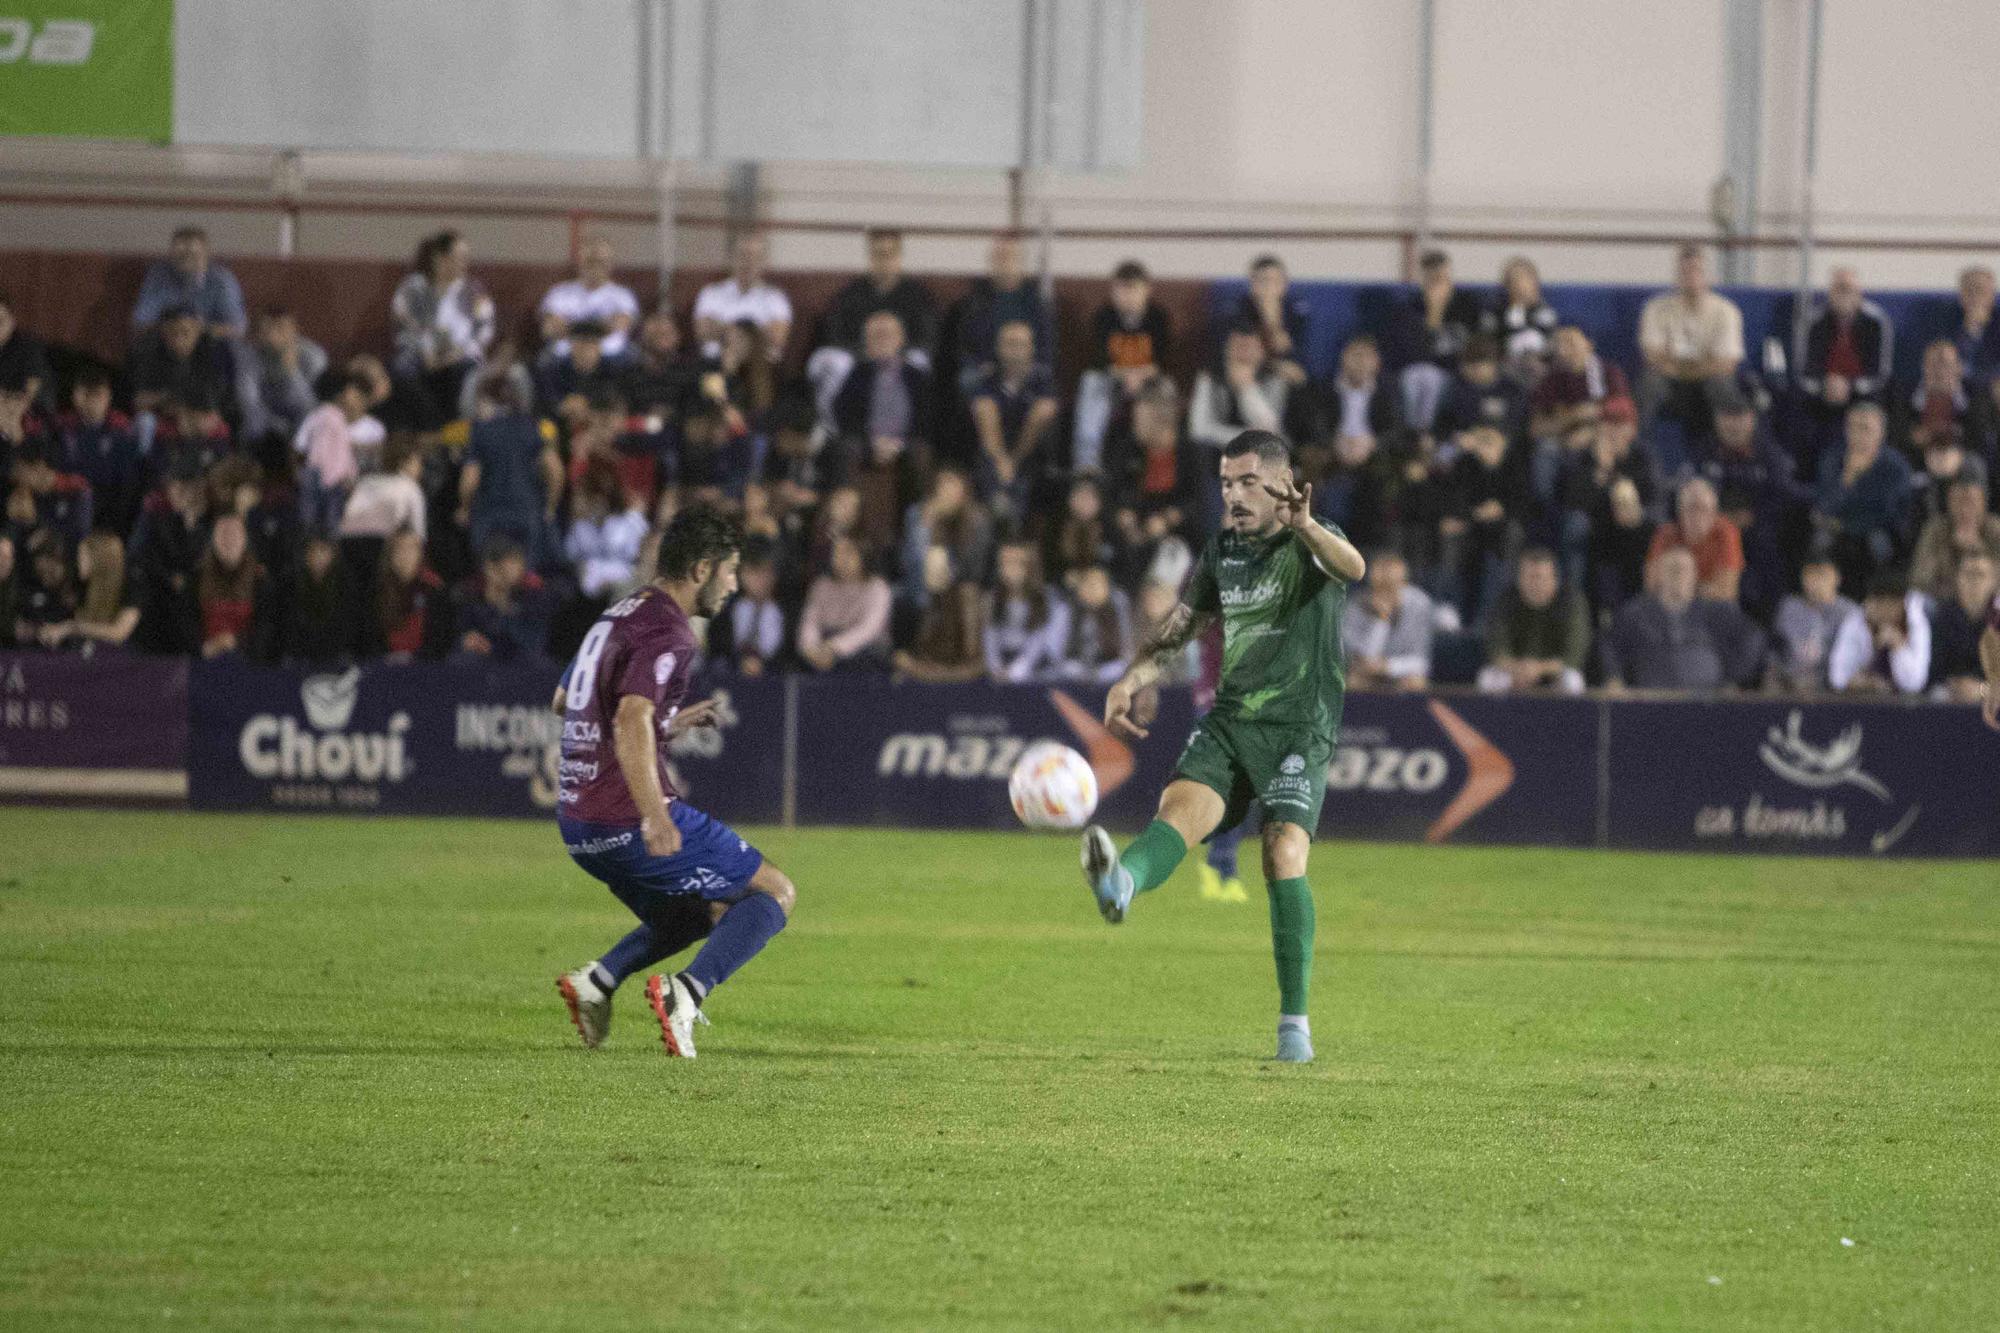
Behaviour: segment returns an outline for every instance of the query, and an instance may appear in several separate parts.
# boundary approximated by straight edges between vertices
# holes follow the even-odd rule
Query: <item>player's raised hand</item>
[[[713,696],[680,710],[669,725],[669,734],[673,735],[699,728],[712,728],[717,726],[720,720],[721,696]]]
[[[1122,679],[1112,686],[1107,696],[1105,708],[1105,724],[1112,732],[1127,739],[1145,739],[1149,734],[1149,730],[1138,722],[1134,715],[1135,690],[1127,680]]]
[[[1284,526],[1297,529],[1310,525],[1313,521],[1311,510],[1312,487],[1309,483],[1300,488],[1287,479],[1282,485],[1266,484],[1266,491],[1278,501],[1278,518]]]

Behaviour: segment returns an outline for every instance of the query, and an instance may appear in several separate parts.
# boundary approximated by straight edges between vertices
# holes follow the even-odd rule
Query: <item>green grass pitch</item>
[[[1992,865],[1674,858],[1322,844],[1314,854],[1320,918],[1313,1067],[1272,1066],[1274,991],[1263,908],[1201,903],[1186,869],[1115,930],[1100,923],[1080,887],[1068,838],[849,830],[754,830],[802,889],[796,922],[713,1002],[699,1062],[669,1062],[634,986],[602,1052],[577,1047],[551,980],[627,928],[621,907],[567,862],[551,827],[527,823],[301,820],[19,810],[0,812],[0,1180],[0,1327],[973,1328],[1992,1328],[2000,1319],[2000,874]]]

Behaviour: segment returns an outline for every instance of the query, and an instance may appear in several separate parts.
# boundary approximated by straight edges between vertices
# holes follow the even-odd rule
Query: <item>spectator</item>
[[[966,682],[978,679],[987,670],[982,646],[981,601],[978,585],[958,575],[950,550],[938,544],[925,549],[919,563],[924,592],[923,609],[908,648],[896,651],[891,658],[896,675],[926,682]]]
[[[1524,384],[1536,383],[1550,354],[1552,340],[1561,320],[1544,298],[1538,268],[1525,257],[1517,256],[1507,260],[1500,274],[1500,291],[1495,302],[1482,313],[1479,329],[1498,344],[1505,364],[1511,375]]]
[[[211,658],[227,653],[254,654],[269,613],[265,601],[265,572],[250,553],[247,529],[242,519],[233,513],[223,513],[212,524],[208,544],[196,581],[201,655]]]
[[[926,499],[906,508],[902,527],[901,560],[904,583],[902,594],[906,603],[920,608],[927,604],[926,552],[934,546],[942,547],[950,560],[954,578],[973,581],[975,588],[984,577],[992,553],[993,525],[985,508],[974,498],[963,472],[943,467],[934,474]]]
[[[247,362],[247,385],[237,394],[244,407],[244,435],[253,440],[275,432],[291,439],[319,401],[314,388],[328,369],[329,359],[322,346],[301,334],[295,314],[284,307],[271,307],[259,317]]]
[[[702,393],[717,403],[727,417],[730,437],[763,436],[776,399],[776,374],[762,327],[745,319],[724,328],[716,370],[703,375],[699,385]]]
[[[768,253],[768,240],[761,234],[752,232],[737,237],[732,248],[733,264],[730,276],[702,287],[693,310],[696,335],[706,357],[719,357],[725,328],[746,321],[760,330],[768,359],[773,363],[782,360],[794,313],[785,292],[764,280],[764,266]]]
[[[1088,565],[1072,571],[1069,577],[1069,610],[1066,634],[1053,667],[1056,678],[1108,685],[1122,676],[1130,663],[1132,647],[1129,601],[1114,587],[1109,571],[1101,565]]]
[[[2000,588],[2000,566],[1984,552],[1966,555],[1958,564],[1952,596],[1941,599],[1932,621],[1932,647],[1931,682],[1934,692],[1953,703],[1980,703],[1985,684],[1978,643],[1995,603],[1996,588]]]
[[[1505,562],[1519,539],[1526,498],[1525,480],[1521,469],[1513,464],[1508,440],[1498,427],[1479,424],[1458,436],[1459,451],[1444,479],[1444,513],[1440,523],[1440,597],[1456,607],[1465,624],[1474,624],[1494,602],[1504,580]]]
[[[1544,546],[1525,548],[1517,562],[1514,585],[1502,594],[1489,621],[1486,642],[1487,663],[1477,675],[1477,687],[1490,694],[1551,688],[1566,694],[1580,694],[1585,686],[1583,667],[1590,640],[1588,606],[1575,589],[1560,587],[1556,554]]]
[[[540,553],[544,548],[546,527],[564,483],[560,458],[511,385],[503,380],[484,384],[482,417],[473,425],[459,482],[458,524],[466,529],[473,551],[483,551],[496,536],[507,536],[522,549]]]
[[[1595,423],[1607,402],[1632,398],[1628,382],[1622,369],[1599,358],[1589,337],[1575,325],[1563,325],[1553,332],[1551,357],[1545,374],[1537,381],[1530,397],[1530,429],[1536,440],[1559,440],[1578,427]]]
[[[1208,532],[1219,526],[1221,510],[1219,468],[1221,450],[1244,429],[1254,428],[1277,432],[1283,429],[1289,385],[1281,375],[1265,365],[1261,335],[1256,328],[1237,324],[1226,334],[1219,362],[1198,374],[1189,411],[1188,433],[1196,445],[1201,446],[1202,504],[1199,527]]]
[[[1368,577],[1358,595],[1349,600],[1343,616],[1341,635],[1347,659],[1348,686],[1357,689],[1390,688],[1408,690],[1424,689],[1431,675],[1435,609],[1429,596],[1408,582],[1409,568],[1400,552],[1380,549],[1368,561]]]
[[[603,350],[610,334],[605,325],[590,319],[581,319],[568,324],[563,353],[548,355],[541,365],[537,388],[540,414],[555,418],[572,431],[588,409],[593,391],[619,389],[622,378],[617,368],[608,361]]]
[[[1668,549],[1685,549],[1695,556],[1699,595],[1704,598],[1730,602],[1737,601],[1744,564],[1741,533],[1730,520],[1720,515],[1718,498],[1713,485],[1698,476],[1682,483],[1676,498],[1676,521],[1665,523],[1656,530],[1646,559],[1649,565]]]
[[[1044,526],[1044,571],[1066,581],[1079,569],[1101,564],[1115,570],[1122,568],[1125,555],[1114,520],[1106,509],[1103,479],[1095,473],[1073,475],[1063,513]]]
[[[1565,543],[1581,544],[1589,529],[1603,520],[1610,487],[1621,478],[1631,481],[1643,507],[1651,508],[1660,486],[1650,457],[1637,446],[1636,411],[1624,400],[1607,402],[1594,429],[1586,431],[1586,448],[1567,447],[1564,475],[1558,488],[1565,516]]]
[[[198,578],[204,556],[208,493],[199,469],[183,462],[170,471],[162,488],[144,501],[130,551],[141,612],[137,647],[152,653],[187,655],[200,651],[204,640]]]
[[[1480,425],[1498,429],[1517,458],[1526,447],[1529,421],[1528,395],[1518,382],[1501,374],[1500,345],[1487,335],[1476,335],[1468,340],[1461,355],[1459,373],[1440,404],[1435,423],[1436,433],[1441,436],[1455,436]]]
[[[662,306],[646,317],[640,328],[636,349],[622,364],[623,390],[631,411],[645,419],[648,433],[659,434],[674,426],[687,401],[694,395],[704,368],[700,360],[682,353],[680,332],[670,309]]]
[[[1652,297],[1643,308],[1638,336],[1646,367],[1640,383],[1638,404],[1641,421],[1650,423],[1661,411],[1671,409],[1686,425],[1705,430],[1710,420],[1709,404],[1733,388],[1736,371],[1744,356],[1742,316],[1736,305],[1710,288],[1706,256],[1701,247],[1689,244],[1679,249],[1676,289]]]
[[[54,647],[67,643],[96,644],[119,648],[129,641],[140,617],[135,590],[126,578],[124,547],[117,535],[99,530],[87,536],[76,551],[76,576],[83,589],[71,619],[49,625],[41,635],[44,645]],[[7,559],[11,562],[11,545]]]
[[[74,619],[79,601],[78,577],[63,536],[50,528],[29,528],[21,543],[29,574],[15,607],[17,639],[24,645],[56,646],[56,629]]]
[[[1048,465],[1047,444],[1059,410],[1050,371],[1036,360],[1036,336],[1029,322],[1014,319],[999,327],[996,363],[983,369],[971,387],[969,403],[980,450],[975,477],[979,496],[1003,516],[1018,519],[1025,514],[1034,485]]]
[[[1398,370],[1407,421],[1417,432],[1430,435],[1438,407],[1456,369],[1460,353],[1482,319],[1481,302],[1475,293],[1455,287],[1450,259],[1444,251],[1432,250],[1420,257],[1418,290],[1392,313],[1386,338],[1388,363]]]
[[[1891,561],[1901,536],[1912,479],[1910,469],[1899,454],[1883,449],[1884,415],[1878,404],[1860,403],[1848,412],[1845,424],[1846,447],[1840,452],[1829,451],[1821,462],[1815,516],[1833,546],[1847,586],[1866,585],[1875,571]]]
[[[1055,333],[1038,285],[1030,281],[1025,271],[1020,237],[1011,233],[1001,233],[991,242],[989,274],[976,280],[955,312],[959,386],[969,397],[1002,355],[1001,340],[1006,327],[1019,322],[1027,327],[1031,362],[1046,367],[1052,359]]]
[[[1739,395],[1723,399],[1716,413],[1714,439],[1696,450],[1695,475],[1708,481],[1717,494],[1721,512],[1739,531],[1745,565],[1739,600],[1755,617],[1769,614],[1786,582],[1783,537],[1814,498],[1812,489],[1795,479],[1791,456],[1760,428],[1760,417],[1751,402]]]
[[[1977,469],[1965,468],[1958,473],[1947,489],[1944,511],[1927,518],[1915,545],[1910,574],[1910,586],[1940,601],[1950,600],[1958,586],[1958,565],[1977,556],[2000,563],[2000,517],[1990,513],[1986,481]]]
[[[760,676],[780,664],[786,638],[786,616],[777,598],[777,550],[772,542],[752,540],[746,543],[739,565],[739,593],[715,620],[715,656],[746,676]]]
[[[1366,458],[1378,449],[1399,452],[1405,431],[1401,394],[1382,379],[1382,357],[1376,339],[1365,333],[1352,336],[1342,347],[1338,369],[1323,391],[1330,419],[1327,428],[1333,439],[1335,451]]]
[[[278,616],[276,657],[285,662],[321,667],[341,663],[354,656],[358,643],[358,626],[350,585],[341,564],[339,549],[332,537],[311,532],[304,539],[302,557]]]
[[[463,381],[478,368],[493,342],[496,325],[495,305],[478,280],[469,275],[469,247],[457,231],[445,230],[429,236],[418,246],[413,271],[401,282],[392,299],[391,313],[396,332],[396,373],[411,397],[411,411],[420,427],[433,430],[449,420],[459,401]]]
[[[1168,313],[1153,299],[1149,272],[1138,260],[1125,260],[1114,270],[1107,300],[1093,316],[1088,368],[1079,379],[1071,465],[1080,471],[1106,467],[1103,448],[1113,418],[1133,406],[1143,388],[1163,374],[1161,367],[1171,348],[1172,332]]]
[[[10,534],[0,529],[0,649],[12,649],[18,645],[23,582],[18,569],[15,544]]]
[[[25,381],[18,377],[0,377],[0,481],[4,481],[14,459],[30,446],[39,446],[46,434],[41,416],[34,411]]]
[[[861,545],[865,557],[871,550],[862,526],[862,501],[859,489],[851,485],[841,485],[831,490],[813,517],[811,541],[807,555],[807,570],[812,577],[816,577],[830,569],[833,547],[838,540],[851,537]]]
[[[543,581],[529,569],[522,547],[506,535],[490,536],[480,550],[480,570],[471,584],[461,590],[456,617],[459,652],[496,661],[539,664],[545,661],[548,621]]]
[[[773,408],[771,447],[765,456],[761,479],[769,493],[773,513],[788,530],[799,522],[802,516],[818,507],[823,489],[842,480],[842,449],[821,449],[816,439],[814,414],[810,404],[785,396]]]
[[[383,470],[360,477],[345,504],[337,530],[342,538],[386,539],[398,531],[410,530],[422,541],[426,535],[426,499],[421,483],[425,459],[420,443],[412,436],[395,436],[390,441],[385,452]]]
[[[829,569],[811,584],[801,615],[798,632],[798,655],[815,671],[880,666],[888,654],[891,595],[887,582],[869,571],[860,545],[850,536],[833,541]]]
[[[351,433],[352,424],[365,415],[369,386],[360,376],[343,375],[333,384],[331,397],[304,420],[293,444],[303,463],[299,470],[301,519],[309,531],[330,532],[338,530],[346,503],[360,472]]]
[[[208,332],[192,306],[169,307],[153,327],[134,344],[128,369],[134,404],[139,412],[159,412],[169,400],[226,405],[233,400],[232,376],[226,348]]]
[[[204,469],[211,468],[235,452],[235,442],[218,404],[206,391],[196,386],[182,393],[171,393],[161,400],[153,420],[152,452],[168,466],[177,458],[192,458]]]
[[[1650,590],[1620,608],[1602,645],[1606,683],[1609,689],[1708,691],[1748,684],[1759,672],[1763,650],[1763,634],[1731,603],[1697,598],[1696,566],[1692,554],[1682,547],[1666,551],[1649,569]]]
[[[389,538],[379,567],[374,600],[374,646],[397,662],[440,655],[444,633],[449,629],[450,609],[442,579],[424,562],[424,542],[414,531],[402,530]]]
[[[1840,265],[1831,272],[1825,305],[1809,322],[1799,386],[1826,411],[1838,414],[1852,401],[1877,401],[1890,380],[1893,364],[1893,328],[1884,311],[1863,295],[1855,268]]]
[[[1265,368],[1283,379],[1290,388],[1305,384],[1309,377],[1303,361],[1311,314],[1304,301],[1289,293],[1289,276],[1280,258],[1267,253],[1254,260],[1249,269],[1248,288],[1238,302],[1231,318],[1231,327],[1253,328],[1259,337]]]
[[[573,516],[564,542],[564,551],[584,595],[593,599],[608,599],[613,590],[631,581],[649,525],[645,513],[632,503],[611,460],[600,456],[591,459],[572,495]]]
[[[1171,380],[1161,376],[1144,386],[1133,406],[1131,429],[1136,448],[1120,451],[1124,466],[1111,487],[1114,518],[1121,540],[1133,550],[1149,550],[1169,537],[1189,542],[1201,492],[1200,461],[1194,445],[1182,431],[1179,395]]]
[[[866,359],[854,365],[835,402],[833,416],[841,438],[842,472],[862,493],[866,539],[871,552],[892,546],[897,520],[925,485],[931,465],[930,441],[934,415],[931,374],[907,353],[901,321],[893,312],[882,309],[868,319]]]
[[[984,651],[988,675],[994,680],[1017,683],[1038,679],[1054,667],[1069,636],[1067,607],[1055,598],[1043,578],[1039,557],[1032,543],[1018,539],[1002,544],[997,555],[995,586],[988,595],[985,619]]]
[[[1822,552],[1809,555],[1800,573],[1801,592],[1786,596],[1779,605],[1774,622],[1775,644],[1774,679],[1779,688],[1796,693],[1815,693],[1831,688],[1828,673],[1832,647],[1850,619],[1858,622],[1863,618],[1859,606],[1839,593],[1839,569],[1831,556]]]
[[[73,549],[92,528],[92,496],[88,483],[81,476],[56,470],[57,444],[46,437],[38,437],[14,453],[9,499],[10,514],[17,505],[24,514],[27,528],[46,528],[60,535],[66,549]]]
[[[1931,660],[1931,635],[1926,600],[1921,593],[1912,590],[1891,571],[1877,575],[1862,603],[1862,617],[1845,620],[1831,647],[1828,666],[1829,681],[1834,689],[1862,693],[1920,694],[1929,684]]]
[[[373,469],[387,440],[387,427],[378,414],[394,395],[394,381],[387,368],[378,357],[367,353],[359,353],[349,357],[343,369],[350,376],[358,376],[367,387],[367,409],[364,415],[350,425],[350,434],[359,465],[364,469]],[[524,400],[533,387],[525,371],[517,366],[513,368],[516,380],[522,387]],[[468,421],[476,414],[468,409],[464,414]],[[477,385],[475,379],[468,382],[468,389]]]
[[[39,340],[19,326],[13,300],[6,292],[0,292],[0,383],[19,383],[30,403],[43,401],[52,381],[45,348]]]
[[[554,356],[565,356],[569,350],[564,344],[572,324],[588,320],[603,327],[602,351],[605,358],[616,359],[624,356],[632,328],[638,321],[641,307],[631,291],[611,278],[615,252],[609,240],[599,235],[584,238],[577,251],[577,277],[554,285],[545,295],[539,307],[541,336]]]
[[[85,366],[76,373],[71,390],[71,410],[56,419],[54,434],[60,470],[81,476],[91,487],[94,521],[100,526],[120,535],[132,532],[145,487],[145,460],[131,419],[113,410],[110,377],[100,366]]]
[[[1996,278],[1992,269],[1981,264],[1962,269],[1958,283],[1958,301],[1947,337],[1953,344],[1962,367],[1968,392],[1984,395],[2000,369],[2000,322],[1995,321]]]
[[[1134,642],[1140,644],[1154,642],[1169,616],[1173,614],[1180,600],[1177,585],[1150,577],[1140,586],[1135,613]],[[1201,677],[1201,643],[1190,640],[1158,677],[1160,685],[1186,685],[1195,683]]]
[[[865,354],[866,331],[873,317],[884,312],[894,315],[910,360],[924,372],[934,371],[939,311],[934,297],[922,283],[903,272],[903,236],[898,230],[875,228],[867,233],[868,273],[851,280],[836,296],[824,320],[820,347],[809,360],[806,372],[816,388],[817,401],[823,415],[832,416],[832,401],[849,378],[857,356]]]
[[[1608,486],[1602,511],[1590,525],[1584,568],[1593,609],[1600,618],[1608,619],[1613,612],[1644,592],[1646,554],[1650,550],[1655,526],[1644,507],[1639,490],[1631,478],[1620,476]]]
[[[1901,435],[1906,450],[1916,459],[1922,459],[1936,442],[1956,444],[1968,455],[1978,458],[1991,473],[2000,456],[1996,451],[1996,413],[1992,395],[1968,390],[1957,347],[1950,340],[1939,338],[1925,348],[1919,381],[1907,402]]]
[[[133,332],[141,337],[181,308],[194,314],[198,327],[212,338],[224,343],[243,335],[248,325],[240,283],[228,269],[212,262],[208,237],[201,227],[185,226],[173,232],[168,259],[153,261],[146,270],[132,317]]]

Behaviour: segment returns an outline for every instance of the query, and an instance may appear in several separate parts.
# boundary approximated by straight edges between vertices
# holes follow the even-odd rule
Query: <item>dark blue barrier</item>
[[[1415,289],[1394,284],[1299,281],[1290,290],[1305,303],[1312,316],[1302,356],[1314,375],[1328,375],[1336,366],[1340,343],[1355,332],[1383,333],[1393,306]],[[1662,282],[1652,286],[1549,284],[1544,296],[1562,318],[1589,333],[1600,354],[1635,375],[1641,363],[1637,342],[1638,318],[1647,299],[1664,289],[1673,264],[1670,251],[1661,249]],[[1953,293],[1942,291],[1869,292],[1895,325],[1894,369],[1904,380],[1913,380],[1920,369],[1923,343],[1945,332],[1956,308]],[[1789,354],[1795,294],[1770,288],[1732,287],[1721,289],[1743,312],[1746,354],[1752,367],[1761,367],[1760,350],[1765,337],[1780,337]],[[1231,315],[1247,286],[1242,280],[1213,283],[1209,296],[1210,315],[1218,326]],[[1492,284],[1462,283],[1488,300],[1498,291]]]
[[[192,682],[188,759],[191,801],[197,808],[516,816],[553,814],[559,720],[548,707],[557,673],[553,669],[453,664],[377,665],[323,673],[256,667],[231,658],[195,664]],[[776,820],[781,811],[783,685],[774,681],[733,683],[718,731],[681,737],[671,756],[690,796],[742,820]],[[754,718],[755,743],[736,743],[745,711]]]
[[[1982,726],[1972,708],[1843,703],[1624,701],[1610,707],[1607,840],[1610,846],[1667,850],[1798,852],[1863,855],[1997,856],[2000,847],[2000,735]]]
[[[0,794],[41,797],[79,796],[116,799],[179,800],[186,790],[189,673],[187,661],[100,650],[88,656],[69,652],[0,654]]]

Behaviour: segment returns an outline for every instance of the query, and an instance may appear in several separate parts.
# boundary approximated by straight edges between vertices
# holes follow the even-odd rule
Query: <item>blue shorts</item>
[[[638,826],[597,824],[565,818],[558,820],[564,844],[579,867],[606,884],[641,920],[649,920],[656,910],[693,896],[709,901],[732,903],[749,894],[749,882],[763,863],[763,855],[723,823],[680,801],[673,801],[668,811],[682,838],[681,851],[666,857],[649,854]]]

